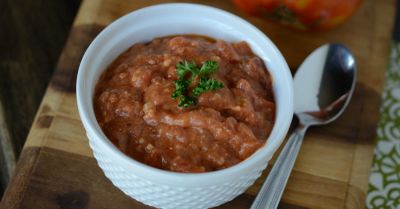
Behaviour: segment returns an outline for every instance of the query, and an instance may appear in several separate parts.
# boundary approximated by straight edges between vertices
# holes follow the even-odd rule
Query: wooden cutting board
[[[330,32],[309,33],[297,31],[247,16],[234,7],[230,1],[209,0],[205,1],[191,1],[221,8],[244,17],[263,31],[274,41],[287,60],[292,70],[296,69],[302,61],[313,49],[327,42],[337,42],[344,43],[354,52],[358,66],[356,91],[350,105],[342,117],[330,125],[309,130],[280,205],[282,209],[320,208],[325,209],[363,209],[364,205],[374,145],[376,125],[379,115],[380,100],[387,64],[391,34],[394,17],[395,0],[365,0],[359,11],[346,24]],[[75,80],[80,60],[87,46],[102,29],[115,19],[133,10],[153,4],[171,2],[158,0],[84,0],[82,4],[57,68],[39,110],[18,163],[17,168],[2,201],[0,208],[7,209],[55,209],[105,209],[150,208],[124,195],[106,179],[93,157],[77,112],[75,93]],[[269,171],[265,171],[255,184],[242,195],[219,208],[236,209],[248,208]]]

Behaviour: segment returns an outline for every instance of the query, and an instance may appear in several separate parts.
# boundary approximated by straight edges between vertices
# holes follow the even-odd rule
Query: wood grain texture
[[[383,87],[394,14],[394,0],[386,0],[382,1],[366,0],[360,9],[350,21],[335,30],[311,34],[297,31],[268,23],[258,19],[246,16],[235,8],[229,1],[209,0],[201,3],[219,7],[237,14],[247,19],[263,31],[273,40],[283,53],[292,69],[296,69],[300,63],[313,49],[326,42],[340,42],[345,44],[354,52],[358,65],[358,81],[354,97],[343,116],[329,126],[312,128],[307,135],[279,208],[290,209],[310,208],[315,209],[363,209],[373,151],[376,124],[379,114],[380,97]],[[89,43],[99,31],[112,21],[130,11],[152,4],[170,2],[157,0],[146,1],[132,0],[121,1],[111,0],[85,0],[82,5],[69,39],[61,57],[55,74],[45,96],[25,145],[26,154],[32,149],[40,149],[39,153],[29,174],[24,175],[24,180],[15,178],[17,182],[26,182],[24,189],[18,189],[21,185],[12,183],[8,189],[3,200],[3,208],[11,209],[34,208],[148,208],[125,196],[109,183],[95,163],[77,113],[74,90],[76,73],[81,55]],[[244,194],[220,208],[248,208],[268,173],[268,168],[249,190]],[[21,195],[15,191],[23,191],[24,198],[19,199],[19,205],[7,204],[17,195]],[[29,167],[25,161],[20,161],[18,167]]]
[[[80,0],[62,0],[58,1],[46,0],[37,0],[33,1],[25,0],[4,0],[0,2],[0,24],[1,28],[0,37],[0,109],[0,182],[0,196],[2,196],[3,187],[7,182],[12,172],[18,156],[22,148],[33,120],[63,47],[67,37],[74,18],[80,4]]]
[[[20,184],[19,191],[13,191],[18,194],[22,194],[4,200],[3,205],[4,208],[54,209],[56,208],[65,209],[84,209],[88,208],[103,209],[142,208],[144,209],[148,207],[126,196],[111,183],[104,175],[93,158],[61,151],[50,148],[27,148],[27,153],[31,155],[38,156],[34,170],[31,163],[22,163],[20,172],[29,173],[30,178],[29,182],[24,181],[24,176],[16,176],[15,183]],[[251,204],[253,197],[249,195],[245,194],[237,198],[233,201],[218,208],[225,209],[235,209],[248,208]],[[299,207],[287,204],[283,204],[280,209],[299,209]],[[80,175],[75,174],[80,173]]]
[[[79,0],[60,1],[56,2],[47,0],[30,1],[26,0],[7,0],[0,2],[0,12],[3,18],[0,18],[2,30],[0,37],[3,41],[0,42],[0,69],[1,100],[6,110],[6,118],[10,127],[11,133],[15,146],[15,150],[18,154],[22,148],[32,121],[54,69],[68,35],[71,26],[80,2]]]

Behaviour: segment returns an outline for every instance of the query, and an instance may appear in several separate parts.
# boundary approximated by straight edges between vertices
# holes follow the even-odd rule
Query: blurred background
[[[68,36],[70,27],[79,8],[80,0],[1,0],[0,3],[0,82],[0,200],[10,176],[28,133],[38,107],[41,101],[58,59]]]

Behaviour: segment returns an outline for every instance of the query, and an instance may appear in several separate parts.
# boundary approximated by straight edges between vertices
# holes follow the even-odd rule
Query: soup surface
[[[105,71],[101,76],[96,86],[94,100],[94,108],[97,120],[105,135],[123,152],[129,156],[145,164],[162,169],[179,172],[202,172],[213,171],[229,167],[243,161],[263,145],[270,133],[274,123],[275,107],[271,79],[262,60],[253,53],[246,42],[230,43],[201,36],[186,35],[157,38],[147,43],[135,44],[117,58]],[[223,87],[212,91],[207,91],[200,94],[197,99],[197,103],[188,107],[178,107],[179,99],[173,99],[171,95],[176,89],[175,83],[178,78],[176,67],[178,63],[184,61],[193,61],[199,66],[207,61],[214,61],[218,63],[220,69],[210,77],[223,83]],[[199,82],[198,77],[190,84],[189,89],[194,88]]]

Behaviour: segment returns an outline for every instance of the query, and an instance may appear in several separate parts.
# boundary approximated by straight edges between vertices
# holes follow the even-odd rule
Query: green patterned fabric
[[[386,80],[380,112],[380,118],[377,133],[377,143],[376,145],[369,183],[369,189],[366,202],[366,209],[400,209],[400,43],[393,42],[391,48],[389,68],[386,75]]]

